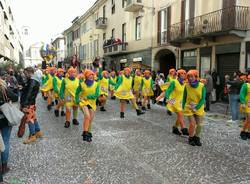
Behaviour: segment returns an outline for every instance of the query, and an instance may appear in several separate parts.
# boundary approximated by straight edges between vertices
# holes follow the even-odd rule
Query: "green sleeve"
[[[64,99],[65,85],[65,79],[63,79],[62,82],[60,92],[60,98],[63,99]]]
[[[134,79],[135,75],[135,72],[133,71],[132,70],[131,75]]]
[[[42,80],[42,84],[44,85],[48,80],[49,79],[48,75],[47,75],[43,77]]]
[[[154,83],[153,79],[151,79],[151,87],[153,91],[154,89],[154,85],[155,81]]]
[[[109,85],[115,86],[116,84],[117,83],[113,82],[109,77]]]
[[[81,86],[81,84],[79,81],[79,85],[76,91],[75,96],[75,100],[78,105],[80,101],[80,94],[83,90]]]
[[[170,95],[173,91],[175,87],[175,83],[173,80],[170,84],[170,85],[167,89],[165,93],[166,100],[167,99],[169,99]]]
[[[196,106],[195,108],[196,110],[200,109],[203,104],[204,106],[206,94],[206,90],[205,86],[203,86],[202,91],[202,96],[199,102]]]
[[[59,93],[59,90],[58,89],[56,77],[53,77],[53,82],[52,80],[53,84],[53,89],[55,93]]]
[[[103,70],[100,68],[99,67],[98,75],[98,79],[101,80],[102,80],[103,76],[102,75]]]
[[[144,85],[144,81],[142,77],[142,79],[140,89],[141,91],[143,87]]]
[[[245,104],[246,103],[245,99],[247,92],[247,84],[243,84],[243,85],[240,91],[240,102],[241,104]]]
[[[117,80],[117,82],[115,86],[115,90],[117,90],[122,83],[122,76],[119,76]]]
[[[170,82],[170,78],[168,76],[167,79],[166,78],[165,82]]]
[[[97,99],[100,95],[100,87],[98,83],[95,93],[96,94],[91,94],[87,95],[87,99],[92,99],[93,100]]]
[[[186,104],[187,92],[186,87],[184,88],[183,99],[182,106],[184,110]]]

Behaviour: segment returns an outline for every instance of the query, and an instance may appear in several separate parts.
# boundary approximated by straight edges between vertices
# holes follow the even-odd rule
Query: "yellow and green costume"
[[[60,80],[60,78],[56,76],[54,77],[52,83],[53,81],[53,86],[54,98],[58,99],[59,97],[61,86],[63,80],[64,80],[63,76]]]
[[[99,97],[100,93],[100,87],[98,83],[99,82],[95,82],[90,86],[86,85],[85,81],[81,82],[76,92],[75,99],[76,103],[79,104],[80,107],[89,106],[95,111],[96,109],[96,99]]]
[[[117,80],[117,77],[116,76],[114,77],[111,76],[110,79],[111,83],[116,84]],[[115,86],[113,85],[109,85],[109,88],[112,92],[115,88]]]
[[[133,83],[134,81],[133,86],[133,90],[136,91],[140,91],[141,90],[142,80],[142,76],[139,76],[135,75],[134,79]]]
[[[79,85],[79,79],[77,78],[75,78],[72,80],[68,78],[64,78],[62,81],[61,85],[60,94],[60,98],[65,100],[66,104],[65,103],[66,107],[78,106],[77,105],[75,101],[75,97],[76,91]]]
[[[182,105],[183,101],[183,96],[184,92],[185,84],[181,84],[177,79],[173,79],[165,93],[165,96],[168,101],[169,99],[169,103],[167,105],[167,109],[172,112],[179,112],[183,111]]]
[[[165,84],[164,82],[161,86],[160,84],[160,88],[162,91],[166,91],[170,84],[174,79],[172,76],[168,76],[166,82],[165,80]]]
[[[44,76],[42,82],[42,86],[41,91],[43,92],[47,92],[52,90],[53,88],[53,84],[52,79],[53,81],[53,76],[50,74],[48,74]]]
[[[191,116],[195,115],[200,116],[204,116],[205,114],[204,109],[204,105],[206,93],[206,89],[204,85],[200,82],[198,82],[196,86],[192,87],[190,84],[186,84],[184,91],[183,100],[184,114],[187,116]]]
[[[153,88],[154,84],[154,83],[151,77],[147,79],[144,77],[142,79],[142,85],[141,83],[142,88],[141,86],[142,92],[142,96],[154,96]]]
[[[115,87],[115,91],[114,95],[118,98],[124,100],[133,99],[134,97],[133,93],[132,92],[132,84],[133,80],[131,76],[128,77],[124,75],[122,75],[118,77],[118,79],[117,83]]]
[[[246,113],[250,113],[250,83],[247,83],[243,84],[243,85],[240,92],[240,103],[245,105],[244,109],[241,110]]]

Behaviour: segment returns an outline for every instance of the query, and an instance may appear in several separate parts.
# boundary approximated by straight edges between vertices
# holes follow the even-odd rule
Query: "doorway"
[[[167,76],[169,72],[170,69],[172,68],[176,68],[176,59],[175,54],[171,51],[167,49],[162,49],[164,50],[161,50],[156,54],[155,59],[159,64],[159,69],[158,67],[159,72],[164,73],[165,76]]]

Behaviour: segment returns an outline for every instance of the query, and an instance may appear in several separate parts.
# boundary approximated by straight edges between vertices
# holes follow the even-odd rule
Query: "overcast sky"
[[[10,0],[12,9],[16,23],[19,29],[23,26],[29,26],[31,29],[32,39],[32,43],[34,39],[34,43],[40,41],[47,42],[51,40],[56,35],[63,32],[67,28],[71,25],[71,21],[76,17],[83,14],[87,9],[93,5],[96,0]]]

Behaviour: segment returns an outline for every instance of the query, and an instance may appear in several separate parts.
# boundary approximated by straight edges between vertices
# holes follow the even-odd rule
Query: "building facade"
[[[14,19],[10,5],[8,0],[0,0],[0,62],[11,62],[14,64],[19,64],[24,65],[23,52],[23,46],[20,35],[16,27]]]
[[[97,58],[101,60],[106,68],[119,70],[125,66],[145,67],[150,66],[153,70],[162,72],[167,74],[170,68],[183,68],[187,70],[195,68],[200,71],[202,77],[205,69],[216,70],[220,77],[222,84],[223,82],[225,73],[231,75],[237,70],[246,71],[250,69],[250,36],[249,32],[250,16],[250,0],[211,0],[207,1],[201,0],[137,0],[98,0],[87,12],[73,21],[71,27],[64,32],[66,39],[66,55],[69,57],[76,55],[83,66],[91,67],[93,61]]]
[[[145,1],[141,0],[125,0],[121,1],[109,0],[98,0],[85,14],[77,18],[72,22],[72,26],[63,32],[66,39],[67,57],[72,57],[73,55],[77,55],[82,65],[86,67],[90,67],[95,59],[101,60],[105,68],[118,70],[126,66],[131,65],[141,67],[150,67],[151,65],[154,29],[155,9],[154,0],[149,0]]]
[[[25,67],[29,67],[29,66],[33,67],[38,65],[42,65],[42,62],[43,60],[40,53],[41,49],[43,45],[43,43],[39,42],[33,44],[26,50],[25,57]]]
[[[202,77],[204,74],[204,70],[216,70],[220,77],[222,85],[224,82],[224,76],[227,74],[231,75],[236,71],[240,70],[243,72],[250,69],[250,45],[249,41],[250,11],[250,1],[244,0],[211,0],[207,1],[199,0],[177,0],[171,2],[160,11],[158,15],[158,42],[162,46],[169,43],[179,49],[175,55],[178,61],[176,66],[186,69],[191,69],[195,68],[199,70]],[[163,19],[166,21],[161,21]]]
[[[61,36],[56,37],[52,42],[53,47],[55,48],[56,54],[55,58],[53,60],[54,64],[59,66],[63,66],[62,65],[65,59],[65,39],[63,35],[59,35]]]

